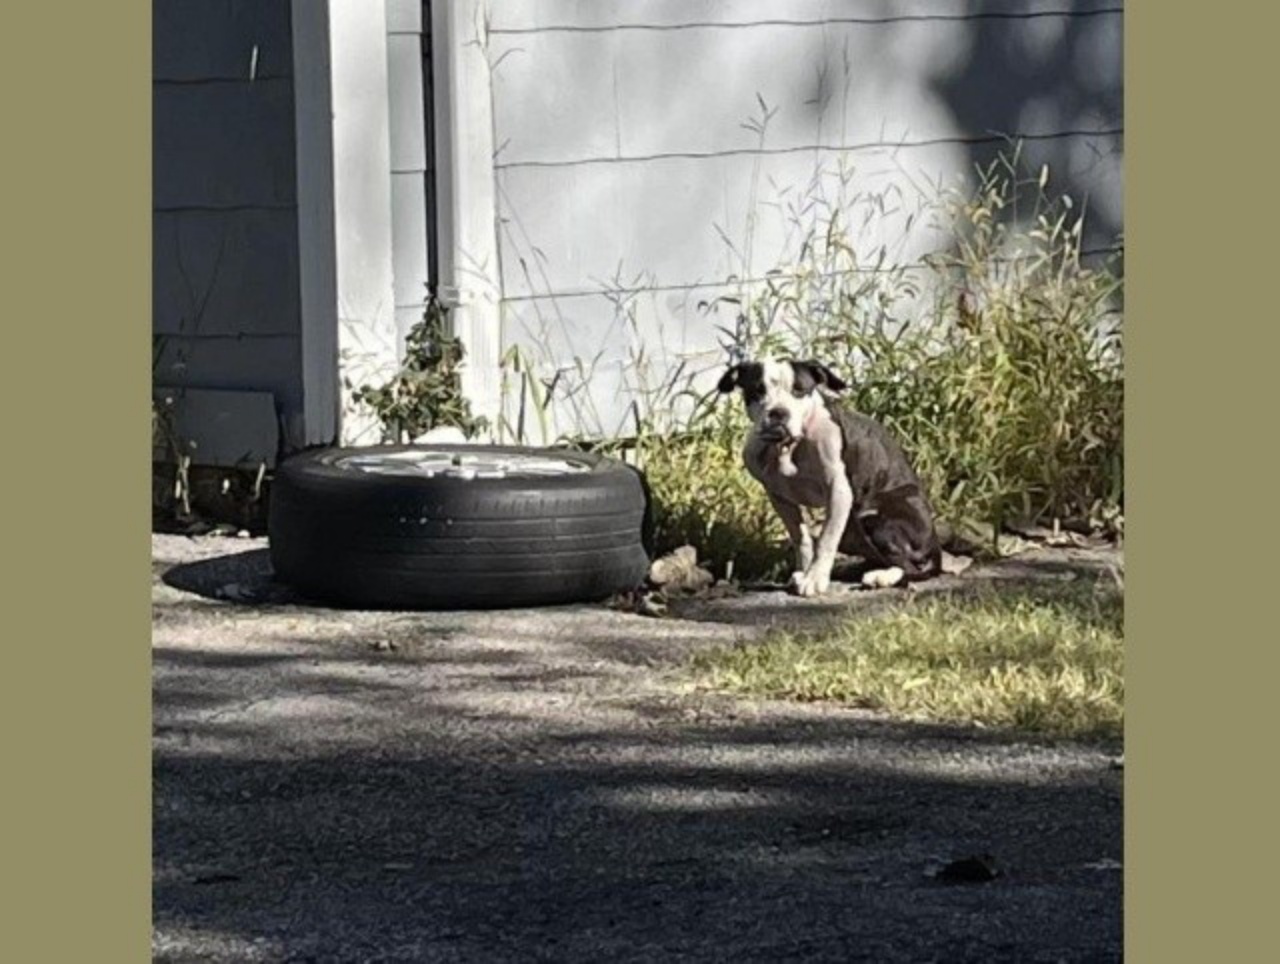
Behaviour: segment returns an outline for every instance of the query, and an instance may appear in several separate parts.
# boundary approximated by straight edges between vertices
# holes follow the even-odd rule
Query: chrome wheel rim
[[[449,452],[422,449],[398,452],[364,452],[341,457],[333,464],[345,469],[378,475],[427,478],[440,477],[462,479],[543,478],[578,474],[589,471],[588,465],[551,455]]]

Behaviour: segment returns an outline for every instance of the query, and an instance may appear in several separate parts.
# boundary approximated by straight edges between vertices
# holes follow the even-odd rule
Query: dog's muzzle
[[[767,441],[782,442],[790,440],[792,435],[788,427],[788,423],[790,419],[790,414],[786,409],[776,408],[767,412],[764,420],[757,428],[757,433],[760,438]]]

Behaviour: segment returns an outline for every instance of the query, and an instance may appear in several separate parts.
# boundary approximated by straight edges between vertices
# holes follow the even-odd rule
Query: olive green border
[[[1127,549],[1126,920],[1130,961],[1262,961],[1274,943],[1276,800],[1265,785],[1275,767],[1273,707],[1277,683],[1273,510],[1271,448],[1275,443],[1277,326],[1274,300],[1263,289],[1280,275],[1276,261],[1274,121],[1276,10],[1267,5],[1134,2],[1126,9]]]
[[[1137,961],[1253,960],[1272,940],[1275,799],[1269,792],[1276,662],[1269,455],[1274,440],[1277,320],[1264,288],[1277,274],[1273,219],[1276,152],[1270,143],[1277,12],[1266,6],[1165,3],[1132,3],[1126,13],[1126,169],[1128,377],[1128,729],[1126,781],[1126,911],[1129,959]],[[139,961],[148,957],[150,848],[148,526],[150,239],[150,5],[135,3],[14,5],[4,20],[5,218],[10,270],[6,272],[6,542],[10,549],[4,658],[7,910],[2,945],[10,961]]]
[[[150,3],[11,3],[2,19],[4,128],[5,347],[3,384],[5,545],[3,679],[5,894],[0,951],[8,961],[88,962],[141,961],[150,957],[149,436],[150,214]]]

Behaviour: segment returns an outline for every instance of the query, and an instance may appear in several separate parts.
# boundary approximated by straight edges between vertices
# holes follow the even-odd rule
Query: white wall
[[[492,81],[487,32],[491,12],[488,0],[435,0],[431,3],[436,176],[439,289],[442,303],[449,309],[452,329],[463,341],[468,355],[462,374],[462,387],[477,414],[493,420],[500,406],[499,361],[502,346],[500,316],[502,289],[498,243]]]
[[[660,374],[681,362],[710,371],[722,364],[715,322],[699,305],[726,291],[730,275],[758,277],[795,256],[796,238],[785,216],[767,202],[803,192],[818,171],[842,159],[856,167],[856,186],[877,194],[893,187],[910,199],[924,183],[963,175],[994,151],[998,134],[1025,137],[1030,164],[1050,163],[1054,186],[1089,204],[1093,231],[1085,246],[1105,247],[1121,228],[1122,94],[1119,3],[1038,0],[979,3],[967,0],[634,0],[508,0],[493,4],[486,52],[491,71],[498,237],[503,297],[502,342],[538,360],[542,376],[569,384],[585,360],[594,371],[592,396],[560,404],[556,430],[623,431],[640,351]],[[861,239],[867,250],[901,236],[904,211],[877,221]],[[919,232],[897,256],[910,263],[937,241]],[[742,126],[761,113],[760,98],[775,112],[763,138]]]
[[[391,150],[386,10],[383,4],[357,0],[329,0],[333,127],[335,236],[337,275],[338,350],[342,376],[356,385],[384,382],[397,368],[399,349],[395,304],[391,176]],[[349,391],[343,391],[341,439],[348,444],[375,444],[381,435],[375,417],[351,404]]]
[[[337,346],[323,346],[337,356],[341,417],[341,440],[347,444],[372,444],[380,440],[381,427],[375,416],[352,401],[352,387],[383,384],[398,369],[407,330],[422,318],[428,277],[427,187],[433,173],[426,144],[422,52],[422,5],[420,0],[385,0],[384,4],[355,0],[295,0],[295,25],[303,18],[316,29],[297,37],[296,58],[314,60],[318,82],[313,88],[299,88],[299,194],[311,193],[319,204],[302,240],[314,242],[317,262],[327,253],[328,287],[317,289],[305,317],[304,332],[327,333]],[[304,175],[314,168],[313,192],[304,191]],[[301,123],[305,112],[314,116],[314,123]]]
[[[495,226],[490,77],[482,48],[474,42],[483,28],[483,0],[440,0],[432,4],[432,22],[424,22],[421,0],[384,0],[380,3],[332,0],[335,174],[338,246],[341,363],[344,377],[357,385],[385,380],[402,357],[405,334],[422,318],[434,255],[441,299],[450,310],[451,325],[464,340],[469,358],[461,376],[476,413],[495,416],[498,402],[499,296]],[[352,406],[347,392],[342,437],[354,445],[377,441],[378,427],[368,414]],[[431,83],[424,86],[423,35],[432,37]],[[433,111],[440,134],[435,145],[427,144],[427,113]]]
[[[390,105],[390,150],[393,268],[397,329],[401,339],[422,319],[427,296],[429,248],[427,213],[429,180],[434,177],[433,164],[426,142],[423,71],[423,43],[424,29],[421,0],[386,0],[388,77]]]

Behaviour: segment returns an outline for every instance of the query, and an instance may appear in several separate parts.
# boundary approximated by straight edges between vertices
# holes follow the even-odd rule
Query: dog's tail
[[[908,582],[920,581],[932,578],[940,574],[942,566],[942,549],[935,539],[931,546],[906,554],[901,561],[900,565]]]
[[[873,535],[872,539],[893,564],[903,569],[907,581],[922,581],[938,575],[942,570],[942,549],[930,511],[918,484],[906,483],[880,493],[876,497],[877,508],[896,506],[903,515],[921,520],[924,524],[913,531],[908,527],[892,523]]]

